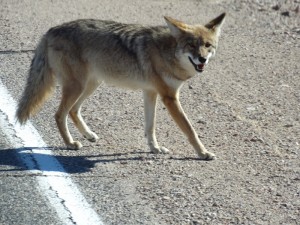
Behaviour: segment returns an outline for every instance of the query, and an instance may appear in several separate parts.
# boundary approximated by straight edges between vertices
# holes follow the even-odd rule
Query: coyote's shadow
[[[187,157],[175,157],[171,155],[159,155],[153,154],[149,152],[139,152],[137,151],[125,153],[106,154],[76,155],[49,155],[49,149],[55,152],[55,148],[49,147],[45,148],[31,147],[25,147],[27,148],[4,149],[0,149],[0,173],[7,172],[19,171],[34,170],[38,171],[55,172],[65,172],[71,174],[81,173],[85,173],[91,171],[91,169],[95,167],[95,164],[103,164],[119,162],[124,164],[131,161],[135,161],[146,162],[150,160],[152,161],[169,160],[197,160],[197,158]],[[30,151],[32,150],[39,150],[38,153]],[[49,163],[50,160],[53,163]],[[30,163],[30,166],[26,165]]]

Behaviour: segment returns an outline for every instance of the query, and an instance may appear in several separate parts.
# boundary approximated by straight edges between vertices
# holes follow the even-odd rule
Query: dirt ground
[[[77,152],[59,150],[55,151],[57,157],[81,188],[90,203],[102,217],[105,224],[273,224],[300,224],[300,8],[300,0],[237,0],[170,1],[134,1],[135,7],[123,9],[124,1],[112,6],[107,2],[107,18],[125,22],[143,22],[147,19],[147,24],[163,24],[161,13],[169,15],[189,23],[205,22],[223,12],[227,12],[227,17],[222,31],[216,56],[209,64],[201,75],[192,79],[182,88],[181,101],[183,107],[207,149],[217,155],[217,160],[208,162],[197,160],[196,154],[181,132],[170,118],[160,101],[158,107],[157,135],[159,143],[172,151],[171,155],[156,155],[150,154],[143,138],[143,107],[141,92],[126,91],[108,87],[100,88],[90,99],[83,109],[83,114],[91,128],[100,136],[100,140],[93,144],[83,141],[84,149]],[[59,101],[53,98],[33,121],[35,125],[49,146],[63,145],[60,138],[52,116]],[[87,16],[85,15],[75,15],[70,6],[70,16],[59,17],[60,13],[50,23],[45,13],[43,29],[62,21]],[[28,33],[29,39],[23,43],[22,49],[30,49],[35,46],[40,36],[34,36]],[[71,126],[71,132],[81,141],[83,140]],[[30,64],[30,55],[25,63]],[[97,15],[96,11],[88,15]],[[156,12],[158,6],[162,12]],[[103,14],[98,18],[105,19]]]

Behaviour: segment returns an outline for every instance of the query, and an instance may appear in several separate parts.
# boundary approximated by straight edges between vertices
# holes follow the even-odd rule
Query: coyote
[[[215,158],[214,154],[206,150],[181,107],[179,100],[179,91],[185,81],[202,72],[211,57],[215,55],[221,28],[225,17],[225,12],[205,25],[190,25],[169,17],[164,16],[167,26],[146,26],[135,24],[124,24],[119,22],[88,19],[83,19],[70,22],[51,28],[42,38],[36,49],[34,57],[31,63],[27,84],[18,105],[16,116],[18,121],[23,124],[38,111],[54,89],[56,80],[62,85],[62,99],[55,117],[58,128],[63,139],[69,149],[81,149],[82,143],[73,140],[68,128],[67,119],[69,115],[82,135],[90,141],[95,142],[99,136],[92,132],[84,121],[80,113],[82,104],[87,97],[91,95],[102,82],[119,86],[143,90],[145,121],[145,133],[151,152],[156,153],[169,153],[168,149],[158,145],[155,132],[156,103],[158,95],[179,127],[187,137],[189,141],[196,151],[200,159],[211,160]]]

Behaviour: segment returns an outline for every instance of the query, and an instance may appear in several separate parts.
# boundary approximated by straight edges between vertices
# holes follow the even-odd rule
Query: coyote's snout
[[[82,135],[90,141],[96,141],[99,137],[87,127],[80,112],[83,101],[103,82],[126,87],[143,90],[145,117],[145,131],[151,152],[156,153],[166,153],[170,150],[158,145],[155,133],[155,120],[156,102],[158,94],[174,120],[187,137],[201,159],[211,160],[215,158],[214,154],[207,151],[186,116],[179,102],[179,92],[181,87],[186,80],[203,71],[210,58],[215,55],[221,28],[225,17],[225,12],[205,25],[190,25],[165,16],[166,26],[145,26],[133,24],[124,24],[116,22],[89,19],[73,21],[50,29],[42,38],[36,50],[35,55],[32,61],[26,87],[19,103],[16,115],[19,122],[23,124],[33,115],[37,112],[54,88],[56,79],[62,85],[62,96],[61,103],[55,116],[58,128],[68,148],[77,149],[82,147],[81,143],[73,140],[67,125],[68,114]]]

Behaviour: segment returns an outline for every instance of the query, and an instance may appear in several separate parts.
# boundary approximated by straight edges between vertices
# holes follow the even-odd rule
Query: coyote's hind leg
[[[75,125],[78,129],[81,134],[90,141],[93,142],[95,142],[98,138],[98,136],[93,132],[92,132],[84,121],[81,115],[81,107],[84,100],[88,98],[96,89],[99,85],[100,83],[101,82],[92,80],[88,82],[83,92],[76,103],[75,104],[71,109],[70,111],[70,115]]]
[[[55,116],[56,121],[57,125],[62,137],[68,148],[73,149],[78,149],[82,147],[81,143],[77,141],[74,141],[70,133],[68,128],[67,121],[68,115],[71,109],[78,99],[81,94],[83,89],[80,83],[76,81],[71,81],[73,82],[65,82],[65,85],[63,86],[62,95],[62,99],[58,110]]]

